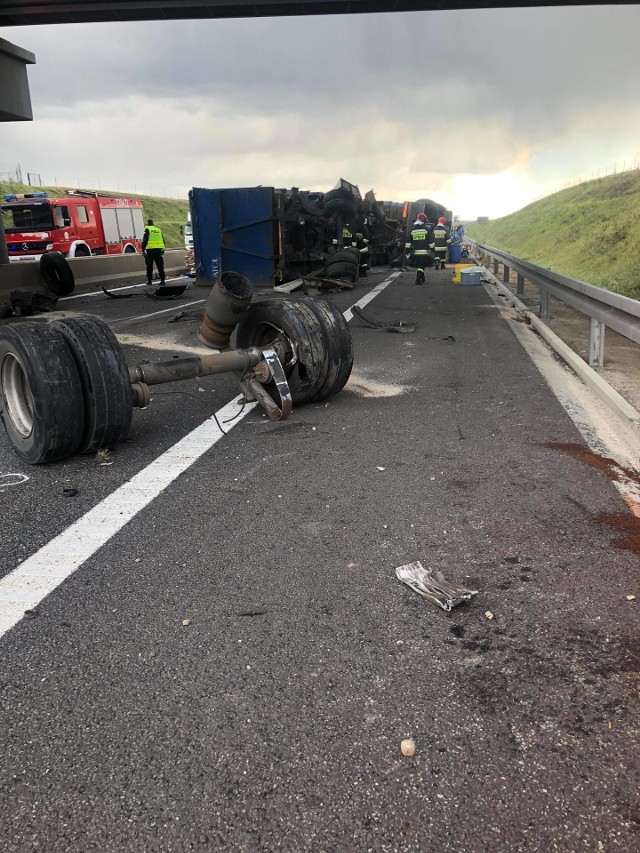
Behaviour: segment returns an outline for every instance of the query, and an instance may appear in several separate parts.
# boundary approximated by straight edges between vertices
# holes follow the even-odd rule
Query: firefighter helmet
[[[445,217],[441,216],[442,217],[439,217],[437,221],[439,225],[445,224]]]

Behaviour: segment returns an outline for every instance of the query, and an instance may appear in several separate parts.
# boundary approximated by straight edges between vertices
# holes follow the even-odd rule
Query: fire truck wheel
[[[40,269],[41,275],[48,289],[56,296],[64,296],[73,292],[75,285],[75,281],[73,272],[68,262],[60,252],[46,252],[41,256],[40,263]]]
[[[86,246],[76,246],[74,257],[78,258],[81,257],[90,257],[91,253],[90,249]]]
[[[320,401],[335,395],[341,391],[348,380],[352,370],[354,356],[352,336],[346,320],[338,308],[327,300],[305,297],[299,301],[308,306],[320,322],[323,329],[329,364],[325,381],[313,400]]]
[[[358,264],[341,262],[336,264],[332,262],[326,267],[324,275],[329,278],[344,279],[355,283],[358,278]]]
[[[90,317],[53,320],[52,326],[64,336],[73,355],[81,379],[85,410],[84,431],[79,449],[80,453],[94,453],[99,449],[111,447],[127,437],[131,424],[133,407],[131,387],[128,370],[121,348],[111,329],[99,319]]]
[[[84,426],[84,403],[80,378],[73,356],[63,336],[49,324],[30,322],[7,324],[0,329],[0,413],[8,438],[19,456],[32,464],[46,463],[70,456],[78,450],[82,439]]]
[[[303,304],[286,299],[267,299],[250,306],[237,328],[236,346],[240,348],[276,346],[284,358],[283,366],[286,374],[294,404],[301,404],[314,398],[324,384],[328,368],[328,355],[322,326],[310,308]],[[297,349],[297,359],[293,356]]]
[[[126,254],[136,253],[136,248],[130,244],[125,247],[124,252]]]

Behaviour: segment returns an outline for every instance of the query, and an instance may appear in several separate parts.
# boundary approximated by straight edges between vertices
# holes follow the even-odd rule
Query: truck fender
[[[68,258],[82,257],[91,256],[92,254],[90,247],[83,241],[77,240],[72,243],[67,254]]]
[[[137,249],[134,243],[128,243],[123,246],[122,252],[123,254],[132,253],[137,253]]]

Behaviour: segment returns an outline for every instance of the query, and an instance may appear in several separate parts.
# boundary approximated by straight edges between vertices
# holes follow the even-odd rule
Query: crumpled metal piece
[[[396,568],[396,574],[398,579],[424,598],[430,601],[449,613],[455,605],[470,601],[473,596],[478,594],[478,591],[452,584],[445,579],[443,573],[439,571],[434,573],[429,569],[425,568],[419,560]]]

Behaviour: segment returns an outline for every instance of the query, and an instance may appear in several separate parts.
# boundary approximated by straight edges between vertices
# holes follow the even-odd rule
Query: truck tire
[[[131,385],[127,366],[121,348],[111,329],[101,320],[90,316],[55,320],[51,325],[63,335],[71,351],[79,373],[84,400],[84,429],[81,443],[78,449],[80,453],[95,453],[98,449],[108,448],[126,439],[131,426],[133,407]]]
[[[324,383],[312,401],[322,401],[337,394],[342,390],[349,378],[353,367],[354,355],[352,336],[347,322],[338,308],[327,300],[308,297],[304,297],[300,301],[309,307],[320,322],[323,329],[328,358],[328,368]]]
[[[40,263],[40,269],[41,275],[48,289],[55,295],[59,297],[67,295],[73,292],[75,285],[75,281],[73,272],[68,262],[60,252],[46,252],[41,256]]]
[[[340,262],[334,263],[332,262],[326,267],[324,275],[329,278],[344,279],[355,283],[358,278],[358,264]]]
[[[22,322],[18,324],[8,324],[0,328],[0,415],[8,437],[18,455],[31,464],[41,464],[61,459],[76,453],[82,440],[84,427],[84,404],[81,381],[72,353],[60,332],[46,323]]]
[[[331,264],[340,262],[350,264],[357,266],[359,265],[359,253],[356,254],[356,250],[352,250],[347,248],[348,249],[340,249],[334,253],[330,254],[327,261]]]
[[[297,347],[297,361],[286,356],[284,366],[294,405],[308,402],[316,396],[325,382],[328,368],[328,356],[323,329],[314,312],[306,305],[286,299],[267,299],[251,305],[237,327],[236,346],[240,348],[257,347],[266,347],[278,340],[284,340],[290,356],[289,341]]]

